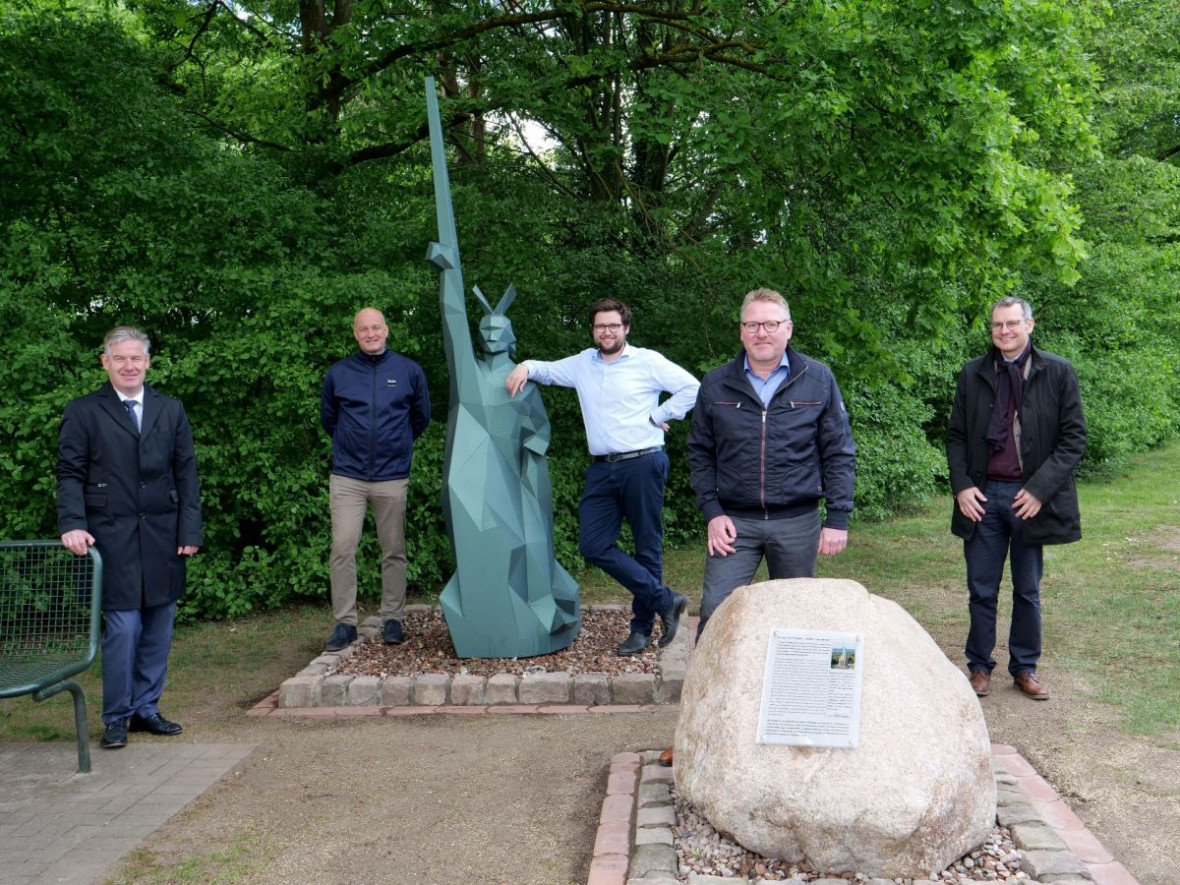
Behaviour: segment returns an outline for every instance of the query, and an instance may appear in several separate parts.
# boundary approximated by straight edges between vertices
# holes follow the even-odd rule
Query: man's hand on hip
[[[710,520],[707,527],[707,551],[710,556],[717,555],[724,557],[735,552],[733,542],[737,536],[736,529],[730,517],[723,514]]]
[[[61,535],[61,541],[64,546],[76,555],[80,556],[86,554],[89,546],[93,545],[95,541],[94,537],[84,530],[72,530]]]
[[[847,545],[848,531],[839,529],[823,527],[820,533],[818,550],[821,555],[834,555],[843,551]]]

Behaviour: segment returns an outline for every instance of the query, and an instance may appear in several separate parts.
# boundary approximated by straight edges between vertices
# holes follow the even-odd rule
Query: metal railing
[[[0,541],[0,699],[30,694],[37,703],[66,690],[73,695],[80,772],[90,772],[89,740],[84,691],[72,678],[87,669],[95,659],[99,645],[101,615],[102,560],[92,546],[88,556],[76,556],[56,540]]]

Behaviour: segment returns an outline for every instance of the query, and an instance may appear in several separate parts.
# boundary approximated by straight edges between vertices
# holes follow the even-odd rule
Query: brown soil
[[[259,748],[233,773],[150,837],[139,856],[125,863],[108,882],[229,881],[244,883],[353,883],[561,885],[586,881],[611,756],[617,752],[665,747],[671,743],[678,713],[675,707],[619,715],[430,715],[350,718],[250,717],[212,685],[198,721],[186,720],[183,740],[255,742]],[[1180,829],[1180,734],[1153,738],[1127,737],[1110,708],[1098,702],[1087,673],[1071,674],[1056,670],[1050,649],[1039,672],[1054,694],[1042,703],[1025,698],[997,671],[991,695],[981,702],[994,741],[1015,746],[1059,792],[1093,832],[1143,885],[1175,885]],[[276,648],[276,657],[293,674],[315,654],[315,648]],[[950,658],[960,660],[961,636],[935,636]],[[190,865],[189,879],[173,877],[181,863]]]
[[[575,675],[587,673],[604,673],[611,676],[632,673],[659,673],[659,665],[655,643],[639,654],[623,657],[616,654],[616,648],[629,633],[629,617],[620,610],[589,609],[582,612],[582,625],[575,639],[567,649],[555,653],[525,658],[463,659],[457,657],[444,617],[436,609],[429,613],[407,612],[404,619],[406,642],[399,645],[386,645],[377,637],[357,643],[354,653],[334,672],[345,675],[368,676],[415,676],[428,673],[485,676],[506,673],[518,675],[565,671]]]

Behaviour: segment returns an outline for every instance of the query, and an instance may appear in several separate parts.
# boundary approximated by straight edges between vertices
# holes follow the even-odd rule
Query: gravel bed
[[[569,647],[559,652],[526,658],[457,658],[442,612],[407,612],[402,623],[408,640],[401,645],[387,646],[377,637],[357,642],[354,652],[335,669],[333,674],[382,677],[433,674],[491,676],[501,673],[519,675],[566,671],[571,674],[602,673],[611,676],[626,674],[660,674],[660,668],[655,643],[638,655],[620,657],[614,651],[628,634],[630,615],[621,611],[583,608],[581,629]]]
[[[687,873],[745,880],[811,882],[824,878],[842,879],[855,883],[869,882],[870,877],[857,873],[828,873],[813,870],[807,863],[790,864],[774,858],[765,858],[746,849],[718,833],[706,819],[676,793],[674,787],[672,792],[677,824],[672,828],[673,846],[680,861],[681,881],[687,881]],[[982,847],[957,861],[944,871],[928,876],[933,881],[957,885],[979,881],[1016,883],[1029,880],[1027,874],[1020,871],[1020,856],[1008,830],[997,825]],[[912,879],[895,879],[899,883],[910,883]]]

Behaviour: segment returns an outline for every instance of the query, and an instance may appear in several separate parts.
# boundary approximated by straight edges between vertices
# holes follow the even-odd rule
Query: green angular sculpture
[[[439,241],[431,244],[426,258],[440,269],[440,295],[445,348],[450,374],[450,398],[444,467],[443,511],[458,567],[441,594],[440,602],[456,652],[461,657],[524,657],[558,651],[570,645],[580,626],[578,585],[554,557],[552,495],[546,457],[551,429],[536,385],[527,385],[518,397],[509,397],[505,385],[516,340],[506,313],[517,293],[511,285],[494,310],[477,287],[473,290],[485,313],[479,327],[483,355],[476,356],[469,327],[441,125],[433,77],[426,84]]]

